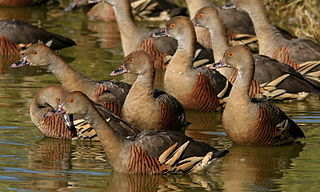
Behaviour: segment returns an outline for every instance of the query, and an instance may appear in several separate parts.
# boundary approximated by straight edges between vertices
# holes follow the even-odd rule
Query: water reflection
[[[275,103],[303,128],[306,134],[305,145],[298,145],[278,147],[265,147],[233,145],[230,149],[230,153],[205,173],[200,175],[170,175],[166,176],[132,175],[114,173],[100,143],[79,142],[44,138],[32,123],[29,116],[29,103],[39,88],[51,84],[59,84],[59,80],[44,68],[36,67],[29,67],[14,69],[8,68],[9,58],[0,58],[0,191],[166,191],[266,191],[270,190],[281,191],[305,191],[309,189],[319,192],[319,171],[320,107],[319,96],[309,98],[308,101]],[[46,30],[59,33],[75,40],[78,45],[74,47],[61,50],[59,54],[77,71],[95,80],[110,79],[109,72],[115,69],[122,63],[123,55],[115,23],[93,22],[88,20],[81,10],[70,13],[63,13],[61,8],[49,6],[49,8],[39,7],[7,8],[0,8],[0,19],[18,19],[30,22],[34,24],[39,20]],[[221,112],[211,113],[199,113],[192,111],[186,111],[187,118],[192,123],[187,131],[188,135],[201,140],[219,148],[227,148],[233,144],[225,135],[221,122]],[[159,71],[156,76],[155,87],[163,89],[163,72]],[[136,77],[129,77],[122,77],[132,83]],[[67,5],[68,1],[60,1]]]
[[[228,150],[230,150],[229,154],[225,157],[223,162],[221,166],[221,177],[224,182],[224,189],[227,191],[247,191],[249,190],[266,191],[277,188],[277,187],[273,180],[281,178],[287,169],[292,167],[292,163],[294,158],[299,157],[301,152],[303,151],[304,145],[300,143],[294,143],[296,144],[286,146],[276,147],[256,146],[252,146],[234,145]]]
[[[39,190],[55,190],[67,187],[68,183],[66,180],[68,175],[66,173],[62,173],[62,171],[67,171],[72,168],[71,161],[71,154],[73,146],[71,145],[71,141],[67,140],[61,140],[48,138],[44,138],[35,144],[30,150],[28,157],[29,158],[28,165],[30,169],[35,170],[30,175],[31,178],[36,178],[29,181],[30,183],[28,189]],[[37,178],[41,178],[40,180]]]
[[[99,142],[93,142],[79,141],[79,142],[68,140],[45,138],[41,138],[34,146],[29,149],[28,160],[28,168],[32,170],[28,176],[31,179],[25,184],[25,189],[40,190],[54,190],[70,188],[80,188],[78,187],[87,185],[79,179],[79,174],[86,172],[83,171],[79,171],[78,174],[72,175],[72,172],[78,172],[75,170],[89,170],[92,169],[111,170],[110,166],[106,164],[105,154],[101,145]],[[72,181],[72,178],[77,178],[76,181]],[[91,173],[89,171],[85,173]]]
[[[219,184],[211,179],[205,175],[193,174],[187,175],[189,174],[183,175],[171,175],[167,176],[159,175],[139,175],[118,173],[114,173],[111,177],[109,183],[106,187],[106,192],[112,192],[116,191],[123,192],[149,192],[180,191],[184,191],[192,188],[198,191],[212,191],[219,187]]]
[[[7,20],[14,19],[24,21],[34,21],[45,18],[46,17],[47,7],[45,6],[39,6],[38,9],[34,9],[34,7],[1,7],[0,5],[0,20]]]
[[[18,55],[0,55],[0,75],[2,75],[6,73],[11,64],[20,59],[20,56]]]
[[[98,38],[99,39],[100,39],[99,43],[99,47],[104,48],[115,48],[121,46],[120,35],[119,30],[118,32],[118,27],[116,22],[89,22],[88,25],[88,29],[96,33],[91,36],[93,36]]]

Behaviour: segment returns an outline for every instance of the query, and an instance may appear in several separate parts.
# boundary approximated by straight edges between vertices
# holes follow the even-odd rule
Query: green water
[[[231,141],[226,137],[221,122],[221,113],[198,113],[187,111],[187,119],[192,122],[192,126],[188,129],[187,134],[219,148],[230,148],[230,153],[224,158],[215,163],[205,174],[195,175],[174,175],[166,176],[130,175],[115,173],[109,163],[99,142],[81,142],[44,138],[32,123],[29,116],[29,104],[35,93],[43,86],[54,84],[59,84],[58,80],[44,68],[26,68],[10,69],[2,62],[0,66],[0,185],[0,191],[162,191],[305,191],[320,191],[320,185],[320,104],[318,96],[312,98],[307,102],[275,103],[283,110],[303,129],[307,137],[301,144],[279,147],[265,147],[232,145]],[[77,46],[62,50],[58,53],[76,70],[95,80],[110,79],[109,72],[120,65],[122,57],[121,45],[115,23],[96,22],[88,21],[80,9],[73,13],[64,13],[61,8],[49,6],[49,7],[15,8],[0,8],[0,19],[10,19],[15,18],[37,24],[50,31],[70,37],[77,42]],[[157,82],[157,86],[161,88],[161,82]]]

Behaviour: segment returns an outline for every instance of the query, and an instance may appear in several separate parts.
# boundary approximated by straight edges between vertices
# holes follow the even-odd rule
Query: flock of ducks
[[[286,116],[285,112],[265,100],[303,100],[311,93],[317,93],[320,89],[320,45],[310,40],[295,38],[285,33],[271,23],[267,16],[262,0],[233,0],[233,5],[241,9],[240,11],[229,6],[225,9],[213,6],[206,0],[186,0],[191,18],[184,16],[175,16],[167,22],[164,29],[151,31],[137,25],[129,0],[104,0],[100,5],[110,6],[115,10],[104,14],[112,15],[117,22],[121,37],[122,46],[125,57],[122,65],[109,75],[114,76],[126,73],[136,74],[137,78],[132,85],[127,83],[115,80],[94,81],[74,70],[56,54],[53,50],[75,45],[72,40],[19,21],[0,21],[0,49],[3,54],[20,54],[22,58],[11,67],[32,66],[44,66],[60,80],[62,86],[48,86],[39,90],[30,106],[30,115],[33,122],[45,136],[61,139],[96,139],[100,140],[113,167],[117,171],[127,173],[163,174],[185,172],[202,172],[215,160],[226,155],[229,150],[217,150],[209,145],[192,139],[183,133],[189,124],[185,116],[185,109],[191,109],[196,111],[209,112],[223,108],[222,123],[229,138],[235,143],[247,145],[281,145],[293,143],[297,139],[306,137],[303,132],[296,123]],[[156,69],[164,69],[164,91],[153,88]],[[151,13],[158,1],[140,1],[134,5]],[[251,48],[240,44],[251,44],[257,40],[259,44],[259,54],[252,54]],[[81,4],[79,0],[75,0],[67,9],[68,11]],[[85,5],[99,0],[84,1]],[[38,39],[48,44],[37,43]],[[250,40],[243,41],[244,36]]]

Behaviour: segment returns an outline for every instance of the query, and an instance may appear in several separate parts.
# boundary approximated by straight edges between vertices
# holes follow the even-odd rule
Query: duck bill
[[[162,28],[164,29],[160,29],[160,30],[153,33],[152,36],[153,37],[158,38],[162,37],[166,37],[170,36],[167,32],[166,28]]]
[[[101,0],[88,0],[88,3],[90,4],[99,3],[103,1]]]
[[[220,60],[219,62],[212,64],[208,65],[207,67],[210,69],[215,69],[220,68],[229,67],[231,66],[227,64],[224,59]]]
[[[60,104],[58,105],[54,108],[55,109],[49,110],[44,114],[44,117],[48,117],[52,116],[57,115],[65,114],[66,112],[62,107]]]
[[[61,115],[66,125],[70,130],[73,129],[74,126],[73,121],[71,115],[68,115],[61,105],[60,104],[58,105],[52,110],[50,110],[44,114],[44,117],[48,117],[56,115]]]
[[[124,65],[121,66],[117,69],[111,72],[110,75],[111,76],[116,76],[127,73],[128,71]]]
[[[28,60],[26,56],[23,57],[19,60],[16,62],[12,64],[11,63],[11,68],[16,68],[25,66],[29,66],[31,64]]]
[[[195,18],[194,17],[191,21],[193,25],[194,26],[200,27],[199,26],[199,24],[197,23]]]

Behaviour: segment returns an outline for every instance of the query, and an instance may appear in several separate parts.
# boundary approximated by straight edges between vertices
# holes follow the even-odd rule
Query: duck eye
[[[37,52],[35,51],[30,52],[33,54],[37,54]]]
[[[175,28],[176,25],[173,23],[172,23],[168,26],[171,28]]]
[[[129,62],[133,63],[131,62],[134,62],[134,60],[135,59],[131,58],[130,57]]]
[[[201,13],[196,16],[199,18],[203,18],[204,14],[202,13]]]
[[[230,52],[226,55],[231,57],[234,56],[234,53],[232,52]]]
[[[73,103],[75,100],[72,98],[71,98],[67,100],[69,103]]]

